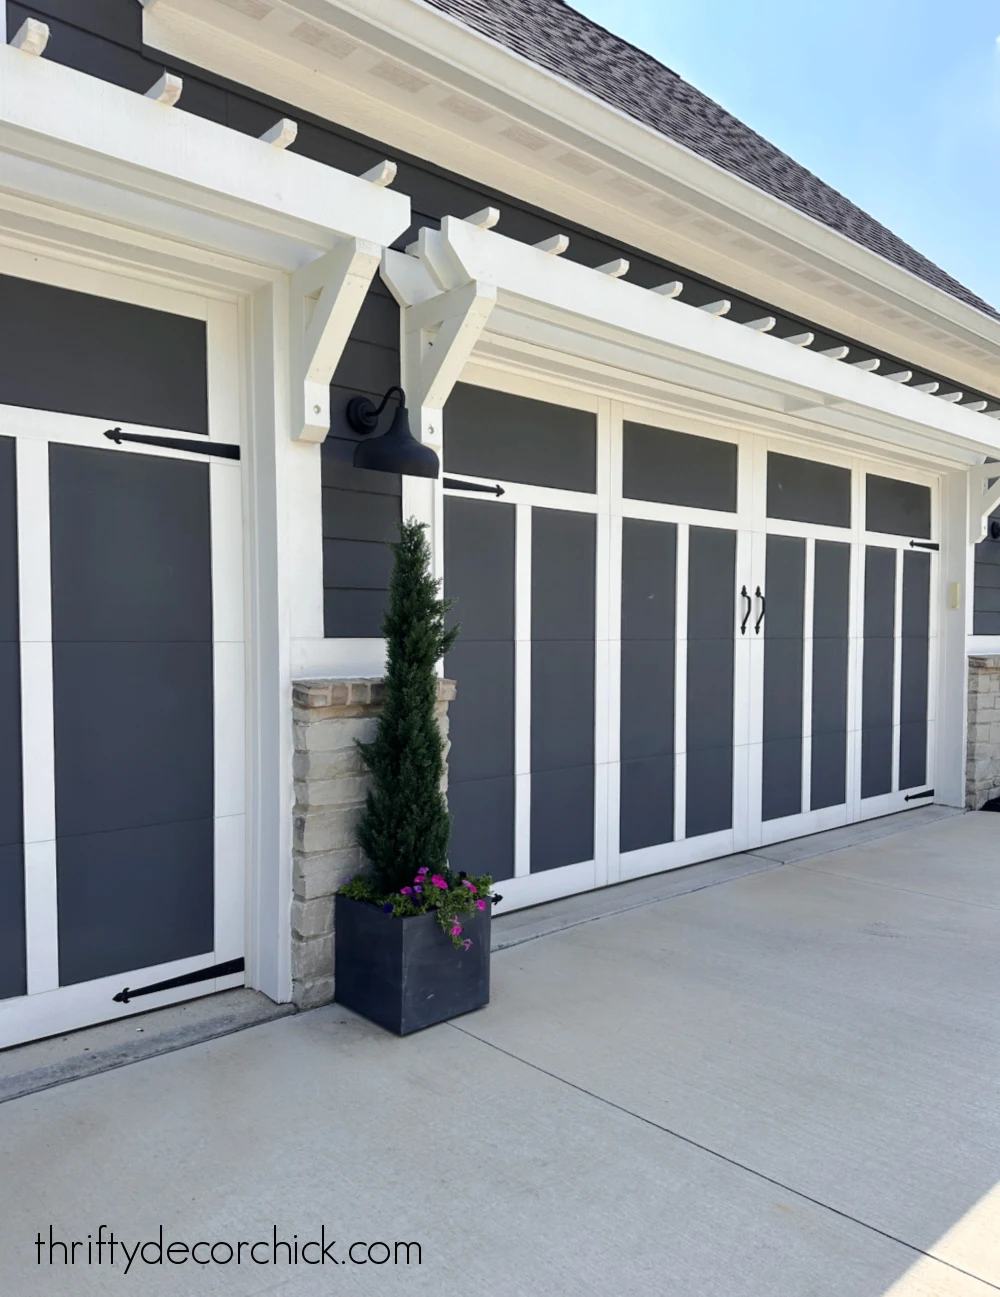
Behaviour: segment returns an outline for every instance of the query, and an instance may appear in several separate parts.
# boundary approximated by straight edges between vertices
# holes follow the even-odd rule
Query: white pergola
[[[290,997],[290,944],[292,740],[289,705],[295,640],[322,644],[322,555],[320,446],[329,429],[329,383],[386,246],[408,229],[410,200],[388,189],[396,170],[389,161],[358,178],[289,151],[296,125],[281,118],[258,140],[182,111],[183,80],[166,74],[143,96],[47,60],[49,29],[30,18],[0,51],[0,272],[205,319],[208,340],[210,436],[242,444],[243,575],[233,570],[233,587],[246,610],[247,749],[253,786],[247,880],[247,980],[279,1001]]]

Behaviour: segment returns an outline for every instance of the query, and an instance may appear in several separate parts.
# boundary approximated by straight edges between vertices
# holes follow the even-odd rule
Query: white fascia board
[[[583,151],[649,184],[668,178],[666,193],[697,203],[710,216],[795,249],[806,260],[834,275],[839,271],[854,284],[895,307],[908,306],[923,324],[953,330],[1000,356],[1000,323],[641,122],[420,0],[270,0],[275,9],[323,24],[336,34],[365,43],[509,114],[566,146]],[[273,47],[251,54],[244,41],[269,41],[266,27],[205,0],[159,0],[144,16],[144,39],[152,46],[280,96],[284,56]],[[308,78],[298,77],[299,92],[289,102],[310,101],[312,109],[325,116],[319,103],[321,82],[331,85],[336,59],[325,67],[317,50]],[[416,145],[427,135],[427,122],[418,128],[419,101],[399,124],[398,145],[454,168],[457,159],[437,157]],[[927,337],[899,326],[896,343],[875,343],[891,350],[903,347],[911,357],[933,368]],[[776,278],[772,286],[776,305],[803,286]],[[856,311],[853,317],[869,326],[868,333],[886,334],[886,322]],[[173,14],[199,23],[196,40],[172,22]],[[937,365],[964,371],[972,362],[937,354]],[[767,288],[758,283],[746,290],[753,296],[768,296]],[[760,273],[751,256],[744,266],[755,281]],[[476,164],[465,149],[465,170],[473,176]],[[571,219],[587,221],[583,210],[563,212]],[[731,260],[733,248],[722,245],[715,252]],[[831,311],[842,314],[844,303],[830,299]],[[660,256],[664,252],[645,241],[638,244]],[[810,314],[807,308],[793,305],[792,312]],[[966,380],[981,387],[987,377]]]
[[[688,373],[688,385],[806,418],[820,417],[826,411],[874,420],[885,427],[884,439],[891,440],[891,426],[930,434],[936,442],[951,443],[963,457],[968,448],[1000,445],[1000,431],[984,417],[853,368],[658,295],[636,285],[609,279],[584,266],[551,257],[538,249],[447,216],[438,232],[425,232],[426,258],[434,257],[436,277],[450,266],[453,286],[472,281],[495,285],[498,306],[489,329],[565,351],[575,346],[571,335],[600,341],[632,370],[663,376],[662,362],[680,362],[673,381]]]
[[[110,191],[116,192],[135,224],[291,270],[348,237],[361,237],[386,247],[410,225],[410,200],[361,179],[288,152],[44,59],[28,58],[10,47],[0,48],[0,154],[10,154],[3,169],[3,188],[105,215]]]

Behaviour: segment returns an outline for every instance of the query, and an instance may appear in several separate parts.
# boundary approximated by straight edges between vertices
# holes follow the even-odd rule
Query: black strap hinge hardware
[[[444,489],[459,490],[492,494],[499,497],[505,494],[504,489],[498,484],[494,486],[464,481],[456,478],[444,477],[443,482]]]
[[[219,978],[243,972],[245,968],[245,961],[242,956],[216,965],[155,983],[144,987],[134,989],[127,987],[113,996],[113,1002],[127,1004],[135,998],[181,987],[212,979]]]
[[[910,548],[918,548],[935,551],[940,551],[940,543],[923,541],[911,540],[909,543]]]
[[[130,442],[223,458],[240,460],[240,446],[226,443],[199,442],[192,440],[152,435],[125,433],[118,427],[105,431],[104,436],[119,445],[123,442]]]
[[[935,795],[935,789],[933,789],[911,794],[905,796],[904,801],[909,802],[915,800],[931,798]]]

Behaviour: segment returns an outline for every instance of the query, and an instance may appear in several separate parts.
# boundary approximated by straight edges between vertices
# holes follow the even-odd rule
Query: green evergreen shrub
[[[399,540],[391,545],[394,558],[387,611],[383,623],[387,655],[383,707],[372,742],[356,742],[373,779],[356,837],[371,866],[363,875],[347,881],[342,890],[349,898],[380,905],[386,913],[402,917],[436,910],[442,927],[457,945],[468,948],[472,942],[462,936],[461,916],[492,902],[490,877],[456,876],[448,867],[450,820],[442,787],[444,742],[437,719],[437,663],[453,646],[459,628],[445,629],[450,603],[440,596],[440,583],[431,575],[431,556],[424,525],[413,519],[401,523]]]
[[[441,785],[443,773],[443,739],[435,713],[437,701],[436,663],[452,648],[459,628],[445,629],[449,603],[440,597],[440,583],[431,576],[431,556],[424,525],[412,518],[400,524],[400,539],[391,545],[394,560],[383,627],[387,653],[383,707],[373,742],[357,744],[373,778],[357,837],[371,864],[372,883],[387,894],[401,890],[423,866],[431,873],[443,873],[447,863],[451,823]]]

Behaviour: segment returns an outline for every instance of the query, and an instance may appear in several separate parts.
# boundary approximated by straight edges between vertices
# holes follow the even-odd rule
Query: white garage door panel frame
[[[600,398],[592,386],[571,393],[558,381],[546,381],[533,369],[517,370],[508,357],[497,367],[481,355],[465,372],[461,381],[578,408],[595,409],[598,416],[598,464],[607,466],[608,482],[594,496],[505,483],[504,501],[519,507],[516,591],[518,652],[516,771],[517,781],[516,876],[499,884],[508,911],[603,885],[640,877],[908,808],[907,791],[898,789],[899,636],[901,632],[901,584],[897,583],[893,792],[879,798],[860,799],[861,672],[863,657],[864,543],[895,547],[900,567],[910,539],[864,530],[865,475],[870,471],[932,488],[932,538],[941,534],[940,473],[903,464],[889,447],[862,454],[852,446],[830,447],[811,439],[720,425],[683,411]],[[811,661],[813,588],[811,563],[805,592],[803,711],[803,813],[783,819],[761,822],[763,636],[752,636],[756,602],[747,637],[735,630],[733,828],[689,839],[685,835],[687,541],[691,526],[731,529],[737,534],[736,596],[744,583],[751,592],[764,583],[767,535],[803,536],[811,560],[817,539],[850,544],[847,800],[839,806],[810,810]],[[530,699],[527,643],[530,639],[530,563],[527,557],[531,504],[599,513],[596,726],[596,860],[537,874],[528,874],[530,809]],[[673,523],[677,528],[674,841],[624,853],[619,851],[622,523],[625,517]],[[626,420],[739,445],[741,465],[735,513],[623,499],[623,425]],[[851,472],[851,527],[845,528],[766,518],[767,450],[848,468]],[[932,561],[928,721],[928,787],[932,787],[937,740],[936,711],[941,595],[938,561]],[[606,550],[602,541],[601,509],[610,511]]]
[[[221,439],[214,425],[208,437],[142,425],[122,425],[122,432],[169,436],[190,442],[195,453],[126,442],[114,447],[103,435],[110,421],[0,405],[0,436],[14,438],[18,489],[18,559],[21,654],[22,761],[27,995],[0,1001],[0,1047],[181,1001],[244,984],[244,974],[238,973],[148,995],[127,1004],[115,1004],[113,996],[126,985],[145,985],[188,974],[243,956],[246,946],[246,648],[244,639],[243,490],[240,461],[206,459],[196,448]],[[212,569],[214,744],[214,950],[203,954],[69,986],[59,987],[50,534],[49,529],[49,447],[54,444],[90,447],[112,453],[204,463],[209,477]],[[236,349],[239,339],[227,335],[226,323],[236,330],[236,311],[223,308],[210,335],[209,384],[212,389],[211,338],[225,338],[227,352]],[[240,428],[237,414],[221,420],[229,434]],[[215,377],[215,410],[224,403]]]

